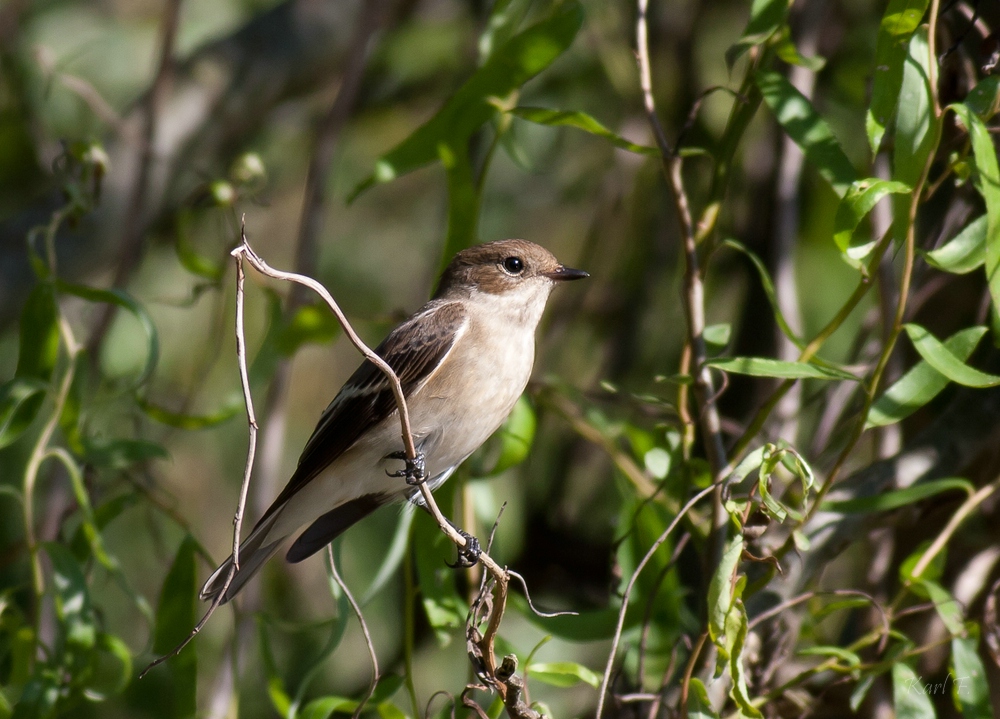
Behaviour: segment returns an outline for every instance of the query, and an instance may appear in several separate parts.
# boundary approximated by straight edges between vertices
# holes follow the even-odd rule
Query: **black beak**
[[[567,267],[561,265],[555,270],[543,274],[554,281],[565,281],[581,279],[589,277],[589,273],[585,271]]]

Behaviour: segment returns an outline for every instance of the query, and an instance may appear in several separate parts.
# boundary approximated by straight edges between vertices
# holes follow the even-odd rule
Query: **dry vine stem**
[[[184,641],[168,653],[150,663],[140,674],[140,678],[157,665],[179,653],[198,634],[221,603],[238,569],[242,522],[256,448],[257,423],[255,417],[248,375],[243,321],[244,293],[244,260],[265,276],[302,285],[316,292],[327,304],[353,345],[386,376],[392,389],[399,413],[402,439],[407,458],[412,463],[418,456],[411,430],[407,405],[399,379],[391,367],[361,340],[334,299],[322,284],[308,276],[276,270],[268,265],[249,245],[244,226],[241,230],[241,243],[231,253],[236,262],[237,276],[236,330],[237,340],[237,352],[249,426],[249,444],[247,461],[237,509],[234,518],[233,561],[221,590],[205,614]],[[505,608],[509,579],[508,571],[499,565],[484,551],[479,556],[479,560],[494,580],[494,601],[487,628],[480,645],[486,671],[503,698],[506,698],[508,685],[515,677],[502,681],[496,679],[497,664],[494,651],[494,643]],[[419,488],[426,507],[446,535],[460,548],[466,547],[466,540],[447,520],[437,505],[426,483],[419,483]]]

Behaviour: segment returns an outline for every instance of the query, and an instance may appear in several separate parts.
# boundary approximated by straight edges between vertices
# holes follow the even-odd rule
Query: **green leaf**
[[[551,662],[549,663],[538,663],[529,665],[526,671],[530,674],[531,678],[556,687],[570,687],[582,682],[596,688],[601,684],[601,677],[591,670],[584,666],[574,662]]]
[[[838,196],[843,197],[856,178],[854,167],[839,144],[829,126],[818,113],[807,98],[800,92],[782,75],[773,71],[759,71],[754,78],[765,102],[789,137],[801,148],[806,158],[831,185]]]
[[[780,28],[785,24],[790,4],[789,0],[754,0],[751,6],[750,19],[741,37],[726,51],[725,58],[728,66],[731,70],[737,60],[751,48],[765,42]]]
[[[911,323],[903,326],[918,353],[932,367],[950,380],[961,385],[980,388],[991,387],[1000,385],[1000,376],[985,373],[968,366],[925,329],[919,325]]]
[[[137,397],[136,401],[141,410],[153,420],[172,427],[188,430],[198,430],[213,427],[231,419],[242,411],[244,407],[243,395],[239,393],[233,393],[220,409],[208,414],[197,415],[175,412],[157,405],[142,397]]]
[[[948,384],[948,378],[929,364],[925,359],[913,367],[879,397],[870,410],[865,429],[877,426],[883,426],[901,421],[936,397]],[[986,328],[977,326],[961,330],[945,341],[944,348],[962,362],[968,359],[986,332]]]
[[[893,691],[893,700],[895,712],[895,719],[936,719],[936,713],[921,678],[917,676],[913,669],[900,660],[892,666]]]
[[[920,28],[911,36],[908,52],[903,65],[903,71],[895,129],[892,178],[915,187],[922,174],[929,154],[936,144],[938,122],[933,116],[933,107],[928,77],[929,71],[929,59],[926,28]],[[896,198],[894,216],[898,218],[905,218],[909,210],[910,198]],[[907,223],[901,221],[896,223],[897,238],[905,235]]]
[[[494,5],[487,21],[485,30],[479,38],[478,45],[480,65],[484,64],[490,57],[495,49],[504,45],[514,34],[529,10],[532,0],[497,0]]]
[[[438,159],[441,145],[452,148],[463,148],[468,137],[498,112],[490,99],[505,97],[546,68],[569,47],[582,24],[583,12],[578,2],[571,0],[559,5],[551,15],[514,36],[491,54],[489,60],[466,81],[435,115],[406,139],[378,160],[373,174],[357,186],[349,197],[349,202],[375,184],[387,182]]]
[[[296,310],[287,323],[282,323],[274,339],[278,352],[287,357],[293,356],[299,348],[307,343],[324,344],[333,340],[339,334],[340,326],[336,318],[325,306],[305,305]]]
[[[744,254],[750,259],[757,271],[763,288],[768,298],[772,312],[780,329],[791,342],[801,349],[805,347],[805,343],[797,336],[788,323],[782,311],[778,301],[774,285],[766,266],[758,256],[741,243],[733,239],[726,239],[721,243]]]
[[[968,93],[963,104],[971,110],[984,122],[988,122],[1000,109],[1000,75],[989,75],[978,82],[976,86]]]
[[[85,440],[86,461],[97,466],[113,470],[120,470],[154,459],[165,459],[170,456],[164,447],[151,441],[135,439],[110,439],[95,438]]]
[[[719,719],[719,715],[714,711],[706,688],[703,682],[699,679],[695,677],[690,680],[687,709],[687,719]]]
[[[962,606],[943,586],[936,582],[922,577],[910,577],[913,582],[926,592],[933,604],[938,615],[952,636],[961,636],[965,634],[964,615]]]
[[[0,386],[0,450],[16,441],[30,425],[36,415],[48,386],[44,381],[36,378],[24,377],[16,377]]]
[[[617,135],[587,113],[576,111],[561,111],[549,109],[532,107],[516,107],[510,111],[513,115],[537,124],[552,126],[564,126],[576,128],[607,140],[615,147],[635,153],[653,156],[657,156],[661,153],[658,148],[635,144]]]
[[[856,256],[849,254],[854,233],[860,223],[882,198],[889,194],[908,194],[912,191],[909,186],[900,182],[882,180],[877,178],[868,178],[853,182],[839,204],[834,223],[834,241],[838,248],[847,258],[849,263],[856,267],[860,265]]]
[[[763,719],[763,715],[752,702],[747,685],[742,653],[744,649],[748,630],[747,616],[742,600],[734,599],[733,610],[728,617],[727,624],[735,627],[735,632],[727,626],[727,634],[734,637],[730,651],[730,671],[733,682],[730,691],[730,695],[739,707],[743,716],[752,719]]]
[[[820,510],[825,512],[852,513],[885,512],[900,508],[946,492],[961,491],[971,495],[975,487],[967,480],[959,478],[945,478],[921,483],[902,489],[882,493],[874,496],[840,501],[826,501],[821,504]]]
[[[732,325],[727,322],[706,326],[703,332],[703,337],[705,341],[713,350],[720,351],[726,347],[730,341],[732,330]]]
[[[458,591],[456,580],[457,573],[444,563],[453,561],[455,546],[441,531],[434,520],[426,512],[418,512],[415,519],[413,539],[411,543],[415,550],[417,574],[422,603],[429,623],[441,647],[446,646],[451,642],[453,632],[464,625],[467,612],[467,607]],[[447,505],[446,497],[438,496],[439,505]],[[448,506],[441,506],[442,511],[448,516]]]
[[[734,357],[708,360],[706,365],[732,373],[763,377],[801,379],[844,380],[858,381],[858,378],[846,372],[834,368],[801,362],[785,361],[767,358],[747,357]]]
[[[191,273],[215,283],[219,282],[225,274],[226,265],[210,259],[200,254],[195,247],[191,237],[191,227],[194,217],[194,211],[190,208],[183,208],[178,212],[176,217],[175,248],[178,259],[183,267]]]
[[[961,709],[964,719],[993,719],[993,715],[987,673],[978,652],[979,636],[969,637],[955,637],[952,641],[951,671],[952,675],[952,691],[955,702]]]
[[[310,702],[298,715],[299,719],[327,719],[336,712],[348,714],[353,713],[359,703],[354,700],[342,697],[334,696],[328,696],[316,699]]]
[[[728,649],[725,645],[726,620],[733,605],[733,585],[736,572],[744,547],[743,534],[733,533],[727,541],[717,568],[710,582],[708,593],[709,631],[711,637],[724,655],[728,657]]]
[[[500,442],[500,453],[496,463],[486,476],[495,476],[524,461],[528,455],[534,439],[537,423],[535,412],[526,396],[522,395],[515,404],[511,413],[499,430]]]
[[[478,241],[477,231],[481,198],[480,186],[475,180],[471,160],[464,142],[442,142],[438,146],[438,154],[446,173],[448,196],[448,214],[447,233],[440,264],[439,271],[443,271],[454,255]]]
[[[161,589],[156,615],[156,624],[152,650],[159,655],[165,654],[186,639],[196,622],[196,571],[194,558],[196,543],[188,534],[181,543]],[[170,717],[193,717],[196,711],[197,657],[196,647],[193,642],[179,654],[166,660],[172,677],[172,691],[163,699],[171,703]]]
[[[940,270],[955,274],[965,274],[974,270],[986,262],[986,246],[988,222],[988,217],[983,215],[970,223],[954,238],[943,246],[933,251],[922,251],[918,250],[928,264]]]
[[[54,596],[56,612],[59,623],[59,630],[64,642],[68,665],[66,667],[68,671],[78,670],[89,661],[91,652],[95,647],[97,639],[97,630],[90,597],[83,569],[66,546],[53,542],[44,542],[43,546],[52,564]]]
[[[852,669],[860,666],[862,660],[856,653],[841,647],[825,645],[806,648],[797,652],[802,656],[812,656],[831,657],[841,660],[845,666]]]
[[[990,132],[976,114],[963,105],[950,106],[969,134],[974,156],[976,171],[974,182],[986,205],[987,226],[986,235],[986,274],[994,307],[1000,307],[1000,168],[998,164],[996,152]]]
[[[37,284],[28,296],[20,318],[20,336],[18,361],[15,376],[21,378],[33,378],[46,382],[50,379],[58,357],[59,343],[58,309],[52,285],[42,282]]]
[[[134,316],[141,326],[146,336],[146,359],[143,369],[133,384],[133,387],[139,387],[147,381],[155,369],[159,356],[159,342],[157,330],[151,318],[143,306],[123,290],[117,289],[104,290],[66,282],[59,279],[56,284],[59,291],[79,297],[87,301],[95,303],[111,304],[127,311]]]
[[[903,66],[911,36],[918,26],[926,11],[928,0],[890,0],[881,22],[877,40],[875,70],[873,81],[871,102],[866,118],[866,131],[873,154],[878,152],[887,126],[897,105],[903,74]]]

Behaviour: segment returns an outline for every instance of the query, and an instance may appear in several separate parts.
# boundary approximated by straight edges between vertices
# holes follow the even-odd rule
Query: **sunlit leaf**
[[[754,0],[751,6],[750,17],[748,23],[741,36],[726,52],[725,57],[730,70],[737,60],[751,48],[767,41],[786,21],[790,4],[789,0]]]
[[[640,154],[657,156],[661,153],[657,148],[635,144],[617,135],[587,113],[576,111],[562,111],[542,108],[528,107],[516,107],[510,111],[515,116],[534,123],[543,125],[572,127],[602,138],[617,148]]]
[[[949,381],[947,377],[932,367],[926,360],[921,360],[878,398],[871,408],[866,424],[866,428],[891,424],[902,420],[932,400],[946,387]],[[944,347],[959,360],[964,362],[972,353],[987,330],[983,327],[971,327],[958,332],[944,342]]]
[[[550,685],[560,687],[570,687],[582,682],[596,688],[601,684],[601,677],[583,665],[573,662],[564,661],[560,662],[537,663],[529,665],[528,670],[531,678]]]
[[[906,663],[899,661],[892,665],[894,717],[898,719],[936,719],[936,714],[932,703],[924,687],[923,681]]]
[[[839,204],[834,221],[834,241],[840,251],[846,255],[851,247],[851,241],[859,224],[881,199],[890,194],[907,194],[912,191],[909,186],[900,182],[881,180],[874,177],[853,182]],[[852,258],[848,261],[853,265],[858,266],[858,261]]]
[[[352,713],[356,709],[358,702],[354,700],[342,697],[334,696],[328,696],[316,699],[307,704],[298,715],[299,719],[328,719],[336,712],[345,714]]]
[[[858,378],[846,372],[829,367],[800,362],[776,360],[769,358],[747,357],[711,359],[705,363],[709,366],[732,373],[763,377],[801,379],[844,380],[858,381]]]
[[[703,682],[696,677],[691,679],[689,686],[687,712],[687,719],[718,719],[719,715],[714,710],[706,688]]]
[[[918,26],[926,11],[928,0],[890,0],[881,21],[877,42],[871,102],[866,118],[866,130],[872,153],[878,152],[886,129],[892,117],[898,102],[903,73],[903,66],[910,38]]]
[[[985,373],[968,366],[947,348],[928,331],[919,325],[911,323],[903,326],[918,353],[929,365],[953,382],[966,386],[981,388],[996,386],[1000,385],[1000,376]]]
[[[986,246],[988,223],[988,215],[982,215],[970,223],[957,235],[950,241],[938,249],[931,251],[919,251],[928,264],[938,269],[955,274],[965,274],[976,269],[986,261]]]
[[[920,483],[906,488],[884,492],[874,496],[838,501],[833,500],[825,501],[820,507],[821,511],[844,513],[858,513],[891,511],[945,492],[960,491],[970,494],[974,491],[973,485],[967,480],[959,478],[945,478]]]
[[[484,64],[490,57],[495,49],[504,45],[515,33],[529,10],[532,0],[497,0],[494,4],[484,30],[479,39],[478,45],[480,64]]]
[[[952,676],[952,695],[955,702],[961,708],[963,719],[993,719],[993,715],[988,675],[978,652],[979,636],[952,638],[951,670]]]
[[[373,185],[386,182],[439,159],[441,147],[461,148],[470,135],[498,112],[490,100],[496,97],[505,97],[550,65],[573,41],[582,23],[583,17],[581,5],[571,0],[559,5],[550,16],[527,28],[493,51],[488,61],[466,81],[434,116],[402,142],[378,160],[373,174],[359,185],[350,195],[351,200]]]
[[[809,647],[798,651],[798,655],[807,656],[831,657],[841,660],[848,667],[854,668],[860,666],[862,660],[856,653],[842,647],[824,645],[820,646]]]
[[[809,100],[779,73],[767,70],[756,73],[755,81],[762,94],[764,100],[785,132],[802,150],[806,158],[831,185],[836,193],[842,198],[856,178],[854,167],[844,152],[826,121],[822,119]]]

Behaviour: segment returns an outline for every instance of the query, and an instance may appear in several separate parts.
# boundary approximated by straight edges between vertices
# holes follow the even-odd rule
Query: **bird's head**
[[[544,300],[555,283],[589,277],[587,272],[564,266],[546,249],[534,243],[519,239],[509,239],[492,242],[471,247],[456,254],[442,275],[435,298],[481,293],[498,296],[511,295],[524,297],[526,301],[538,297]]]

